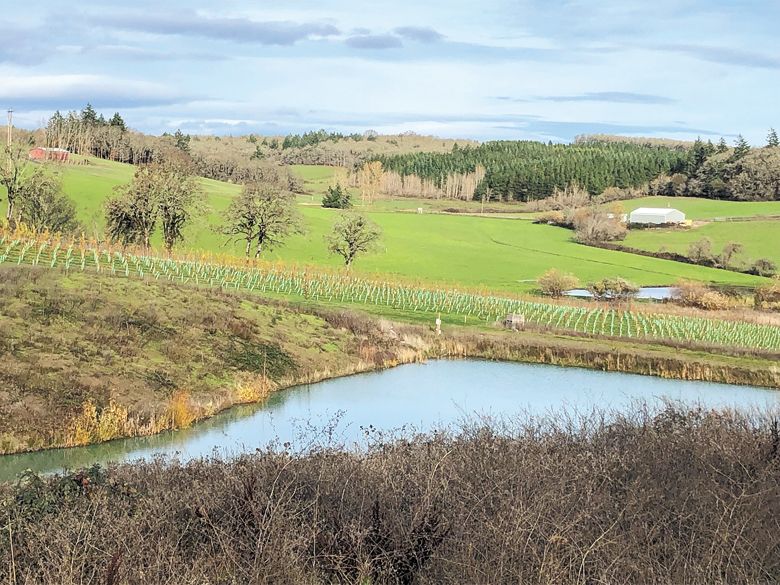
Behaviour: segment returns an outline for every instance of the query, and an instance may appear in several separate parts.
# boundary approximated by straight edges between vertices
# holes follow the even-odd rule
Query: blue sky
[[[52,0],[24,3],[13,1],[0,21],[0,108],[14,107],[19,125],[34,127],[56,110],[79,109],[88,101],[108,115],[119,110],[132,127],[155,134],[180,128],[191,133],[238,134],[253,132],[280,134],[323,128],[348,132],[372,129],[385,133],[406,131],[462,138],[568,140],[579,134],[597,132],[685,138],[745,135],[752,144],[763,144],[769,126],[780,127],[780,44],[777,40],[780,6],[776,0],[561,0],[425,0],[262,0],[101,2],[86,0],[66,5]]]

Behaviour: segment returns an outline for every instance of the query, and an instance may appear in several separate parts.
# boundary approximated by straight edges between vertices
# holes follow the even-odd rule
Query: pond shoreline
[[[414,339],[398,339],[395,356],[381,363],[364,361],[337,369],[318,370],[280,380],[273,388],[274,393],[301,386],[362,374],[382,371],[402,365],[437,360],[481,360],[499,362],[535,364],[640,375],[679,380],[763,387],[780,391],[780,367],[750,368],[725,362],[726,356],[695,354],[701,359],[694,362],[685,350],[672,351],[668,348],[639,347],[618,341],[587,338],[571,338],[535,332],[517,332],[473,333],[466,331],[456,331],[439,337],[422,327],[417,327]],[[128,434],[113,437],[106,441],[97,441],[79,445],[53,445],[38,449],[26,449],[5,453],[0,456],[33,453],[108,443],[125,439],[156,435],[180,429],[169,428],[153,433]],[[197,424],[241,405],[262,404],[267,398],[259,400],[227,403],[203,416],[197,416],[190,423]],[[398,328],[411,329],[408,325],[398,324]]]

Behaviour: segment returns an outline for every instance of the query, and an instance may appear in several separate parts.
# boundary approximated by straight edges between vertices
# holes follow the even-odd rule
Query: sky
[[[605,133],[691,139],[733,140],[740,133],[755,145],[763,144],[769,127],[780,127],[780,44],[777,40],[780,5],[776,0],[458,0],[186,0],[137,0],[132,3],[86,0],[76,2],[0,0],[0,109],[14,108],[16,124],[33,129],[57,110],[81,109],[88,102],[107,116],[118,110],[133,129],[156,134],[175,131],[220,135],[297,133],[320,128],[344,132],[412,132],[457,138],[570,141],[579,134]]]

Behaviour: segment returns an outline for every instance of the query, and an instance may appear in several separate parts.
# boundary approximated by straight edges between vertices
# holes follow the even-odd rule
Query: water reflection
[[[657,406],[663,399],[715,408],[760,409],[780,407],[780,392],[761,388],[660,379],[652,377],[541,365],[476,361],[439,361],[426,364],[412,364],[385,371],[332,380],[276,393],[265,405],[236,407],[188,429],[149,437],[114,441],[98,445],[0,457],[0,481],[11,479],[27,468],[40,472],[74,469],[97,463],[132,460],[160,455],[187,459],[215,454],[226,456],[253,451],[273,443],[304,451],[312,440],[322,440],[326,434],[333,442],[354,446],[365,439],[365,428],[372,427],[381,431],[403,429],[428,430],[478,416],[542,415],[561,410],[586,412],[596,408],[625,412],[637,407],[637,401]]]

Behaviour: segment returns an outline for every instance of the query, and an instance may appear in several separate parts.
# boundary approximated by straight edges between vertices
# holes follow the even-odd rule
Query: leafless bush
[[[780,431],[776,417],[680,410],[671,406],[654,414],[640,407],[632,416],[612,417],[596,412],[584,418],[467,426],[457,435],[443,432],[386,442],[379,436],[362,455],[325,447],[301,456],[271,450],[225,462],[206,460],[184,464],[156,461],[104,470],[96,468],[64,477],[41,479],[31,474],[0,489],[0,565],[4,581],[19,583],[590,583],[767,583],[780,581]]]
[[[681,306],[693,307],[706,310],[723,310],[727,309],[734,304],[727,296],[716,291],[707,286],[697,282],[682,281],[675,284],[676,292],[672,300]]]
[[[562,189],[556,187],[551,196],[543,199],[529,202],[528,207],[529,211],[569,211],[589,205],[591,200],[590,193],[575,183],[568,186]]]
[[[543,294],[557,298],[563,296],[565,292],[578,286],[579,282],[575,276],[569,273],[562,272],[553,268],[545,272],[538,280],[539,287]]]
[[[588,207],[576,210],[572,221],[576,234],[576,239],[582,243],[624,240],[627,234],[627,228],[618,209],[607,211],[594,207]]]
[[[622,188],[613,186],[611,187],[607,187],[601,194],[594,198],[594,202],[599,203],[607,203],[615,201],[634,199],[647,196],[649,187],[646,185],[641,187],[630,187]]]

